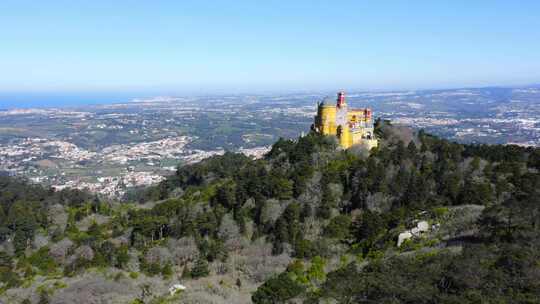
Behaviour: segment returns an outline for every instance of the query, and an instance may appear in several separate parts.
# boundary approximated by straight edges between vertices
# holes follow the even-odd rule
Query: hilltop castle
[[[317,103],[318,109],[312,127],[314,131],[324,135],[336,135],[342,148],[346,149],[356,144],[363,144],[369,149],[378,146],[378,141],[375,137],[373,124],[372,113],[371,109],[367,108],[361,109],[349,109],[346,103],[344,92],[338,92],[336,104],[331,98],[327,97],[321,102]]]

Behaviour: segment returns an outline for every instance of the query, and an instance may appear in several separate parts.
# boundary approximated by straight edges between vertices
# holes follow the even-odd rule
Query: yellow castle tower
[[[315,126],[319,127],[321,134],[336,135],[337,130],[336,121],[336,106],[329,102],[329,98],[324,99],[318,106],[317,115],[315,119]]]
[[[337,101],[334,101],[328,97],[318,104],[317,113],[315,117],[313,127],[314,131],[324,135],[328,135],[337,136],[340,146],[345,149],[357,144],[361,144],[365,146],[369,149],[378,146],[378,141],[374,135],[372,112],[370,108],[358,109],[349,109],[345,99],[345,92],[339,92],[337,96]]]

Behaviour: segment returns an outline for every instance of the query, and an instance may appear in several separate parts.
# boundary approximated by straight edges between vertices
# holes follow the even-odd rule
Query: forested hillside
[[[0,299],[13,303],[148,303],[540,303],[540,219],[539,188],[540,149],[511,146],[463,145],[379,121],[375,127],[382,144],[370,152],[354,147],[346,151],[338,150],[333,138],[310,134],[295,141],[280,139],[263,159],[253,160],[240,154],[229,153],[179,168],[176,174],[160,184],[130,195],[131,202],[105,202],[78,191],[53,192],[9,178],[0,179],[0,242]],[[171,294],[167,287],[179,282],[188,288]]]

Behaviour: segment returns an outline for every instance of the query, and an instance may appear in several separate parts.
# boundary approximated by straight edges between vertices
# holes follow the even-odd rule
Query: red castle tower
[[[345,92],[341,91],[337,93],[337,107],[339,108],[343,107],[346,103],[345,102]]]

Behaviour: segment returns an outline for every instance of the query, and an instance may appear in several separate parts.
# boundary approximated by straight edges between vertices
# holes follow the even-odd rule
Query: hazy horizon
[[[13,109],[46,108],[70,108],[121,103],[130,102],[135,99],[143,99],[163,96],[172,97],[194,97],[238,95],[275,95],[314,94],[332,94],[340,89],[350,93],[369,92],[392,92],[415,91],[446,90],[469,89],[476,89],[498,87],[505,88],[536,87],[540,86],[540,84],[534,83],[528,84],[506,85],[493,84],[495,85],[475,86],[438,87],[381,89],[331,88],[315,90],[304,89],[288,90],[255,90],[251,91],[243,90],[200,90],[194,91],[130,92],[37,92],[0,92],[0,110]]]

